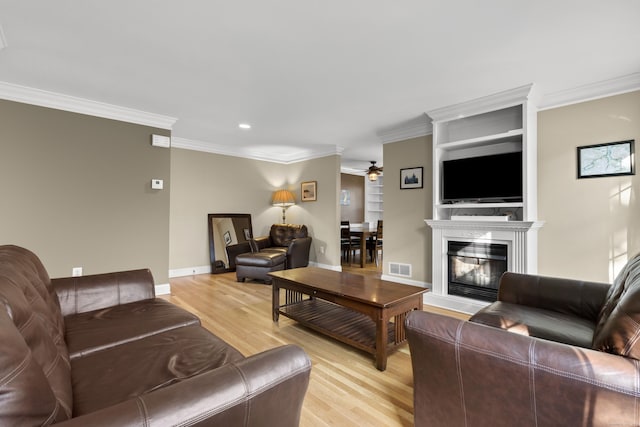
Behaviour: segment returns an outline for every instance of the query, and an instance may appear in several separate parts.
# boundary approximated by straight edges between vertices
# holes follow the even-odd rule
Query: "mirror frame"
[[[213,221],[216,218],[232,218],[230,219],[239,218],[248,220],[250,238],[253,239],[253,234],[251,218],[251,214],[224,213],[218,214],[210,213],[208,216],[208,226],[209,248],[211,268],[211,272],[214,274],[229,272],[235,271],[235,267],[231,267],[231,262],[227,258],[228,265],[223,266],[225,267],[216,266],[215,243]]]

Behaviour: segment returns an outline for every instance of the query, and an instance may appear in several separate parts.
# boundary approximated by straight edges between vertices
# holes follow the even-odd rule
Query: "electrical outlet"
[[[75,267],[73,268],[72,269],[72,277],[78,277],[83,275],[83,268],[81,267]]]

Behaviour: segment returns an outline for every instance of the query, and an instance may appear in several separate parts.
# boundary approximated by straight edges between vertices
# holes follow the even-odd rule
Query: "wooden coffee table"
[[[381,280],[377,278],[312,267],[307,267],[268,273],[273,279],[272,286],[273,290],[272,299],[273,321],[277,323],[280,314],[295,320],[305,326],[374,355],[377,369],[382,371],[386,369],[387,355],[406,342],[404,322],[407,313],[413,310],[421,310],[423,306],[423,294],[428,289]],[[285,290],[282,300],[280,289]]]

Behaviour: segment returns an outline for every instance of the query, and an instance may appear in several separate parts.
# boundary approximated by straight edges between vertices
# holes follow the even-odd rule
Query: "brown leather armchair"
[[[414,414],[416,426],[587,426],[640,426],[640,313],[640,256],[629,261],[612,286],[607,284],[511,273],[506,273],[501,279],[498,300],[465,321],[431,313],[414,311],[408,315],[405,323],[411,354],[414,378]]]
[[[255,279],[270,283],[272,279],[268,274],[269,272],[302,267],[306,267],[309,262],[309,254],[312,238],[308,234],[306,225],[276,224],[271,226],[269,235],[256,238],[250,241],[251,252],[238,255],[235,260],[237,281],[242,282],[246,279]]]
[[[272,224],[269,235],[256,238],[252,243],[252,252],[277,252],[286,254],[286,259],[285,268],[290,269],[308,266],[310,247],[312,239],[308,234],[307,225],[282,224]]]

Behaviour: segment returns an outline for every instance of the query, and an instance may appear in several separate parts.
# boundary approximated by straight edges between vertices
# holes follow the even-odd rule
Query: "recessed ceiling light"
[[[239,128],[244,129],[251,129],[251,125],[246,123],[240,123],[238,126]]]

